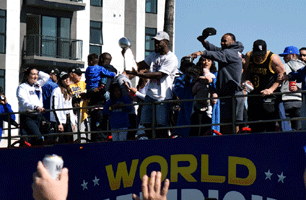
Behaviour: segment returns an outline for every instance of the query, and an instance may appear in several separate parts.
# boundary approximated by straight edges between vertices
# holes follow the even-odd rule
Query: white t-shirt
[[[167,75],[158,80],[156,79],[150,79],[149,82],[147,93],[148,96],[154,99],[159,100],[171,99],[172,97],[172,91],[173,83],[177,69],[178,63],[177,56],[176,58],[175,54],[170,51],[167,54],[163,55],[154,52],[145,58],[145,61],[148,66],[150,66],[150,72],[161,72]]]

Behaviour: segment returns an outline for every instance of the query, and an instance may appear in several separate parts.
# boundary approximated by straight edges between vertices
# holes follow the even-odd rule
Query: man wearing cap
[[[201,56],[218,62],[218,73],[216,85],[217,92],[220,97],[238,95],[243,95],[241,86],[242,64],[242,57],[241,57],[244,47],[242,43],[237,41],[235,37],[232,33],[227,33],[222,36],[221,41],[221,48],[217,47],[205,40],[206,36],[205,35],[206,28],[203,32],[202,36],[199,36],[198,39],[202,44],[207,51],[199,51],[191,54],[192,57],[196,58],[197,56]],[[232,98],[228,98],[226,99],[220,99],[220,111],[221,109],[220,117],[221,117],[220,121],[223,123],[227,123],[232,122]],[[236,121],[243,121],[243,116],[244,102],[243,97],[235,97]],[[229,134],[233,133],[232,126],[221,126],[221,134]],[[238,130],[239,126],[236,126],[236,133]]]
[[[75,106],[80,107],[84,107],[88,106],[88,104],[87,100],[82,100],[81,97],[81,93],[87,92],[86,91],[86,85],[85,81],[81,81],[82,76],[82,72],[80,68],[78,67],[71,67],[68,72],[70,79],[71,83],[69,86],[71,89],[73,97],[73,103],[72,101],[74,108]],[[81,124],[80,129],[80,131],[88,130],[87,127],[87,114],[86,110],[81,109],[81,118],[77,120],[79,121],[77,122]],[[75,113],[78,110],[74,110]],[[84,122],[85,120],[85,124]]]
[[[293,46],[290,46],[286,47],[283,53],[278,55],[283,58],[285,62],[284,67],[287,75],[288,74],[292,72],[295,72],[306,65],[304,62],[298,59],[299,53],[299,51],[297,47]],[[282,100],[284,104],[285,113],[287,118],[301,117],[300,109],[301,111],[302,101],[302,94],[300,93],[290,93],[288,94],[283,94],[282,96]],[[296,91],[302,87],[302,83],[297,83],[293,81],[289,82],[290,81],[284,81],[281,88],[281,92],[285,92]],[[300,130],[301,128],[301,121],[299,120],[293,120],[292,119],[291,124],[292,129],[296,130]],[[291,88],[288,87],[290,86]]]
[[[279,91],[278,89],[282,81],[278,80],[277,77],[283,77],[285,70],[280,58],[275,54],[274,55],[271,51],[267,51],[267,46],[265,40],[256,40],[253,44],[253,51],[251,51],[246,54],[246,61],[245,68],[243,74],[243,80],[246,80],[246,82],[254,87],[254,90],[249,93],[252,94],[261,94],[261,96],[252,97],[252,96],[248,97],[248,121],[264,120],[279,119],[278,106],[278,98],[272,95],[275,91]],[[249,124],[253,132],[274,131],[276,127],[275,126],[275,122],[266,122],[259,124]]]
[[[50,72],[50,77],[46,84],[42,86],[43,104],[45,109],[50,109],[50,101],[51,95],[53,90],[58,87],[57,81],[58,83],[58,77],[60,73],[58,69],[56,68],[52,68]],[[43,116],[48,120],[50,120],[50,112],[45,112],[47,113],[43,113]]]
[[[174,79],[178,64],[178,61],[176,55],[170,51],[168,46],[169,42],[169,35],[163,31],[159,31],[155,37],[153,37],[155,47],[155,51],[145,58],[145,60],[138,63],[138,70],[134,69],[130,72],[128,71],[126,72],[143,78],[149,78],[148,88],[144,102],[151,102],[167,100],[172,99],[172,88]],[[161,104],[156,104],[156,117],[155,121],[158,126],[168,126],[168,119],[170,110],[170,104],[163,103]],[[146,127],[151,127],[152,121],[152,105],[143,105],[140,123]],[[164,138],[168,137],[168,129],[156,130],[156,138]],[[144,74],[138,71],[142,69],[150,69],[150,71]],[[149,138],[153,137],[150,132],[147,132]]]

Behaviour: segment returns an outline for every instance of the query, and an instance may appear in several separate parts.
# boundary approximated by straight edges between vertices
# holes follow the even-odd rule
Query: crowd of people
[[[33,67],[27,68],[24,72],[22,82],[17,89],[17,96],[19,104],[21,135],[36,135],[28,139],[32,145],[41,145],[44,141],[52,140],[64,143],[72,142],[77,138],[72,134],[78,130],[91,133],[91,140],[97,142],[106,140],[110,134],[105,130],[111,130],[112,141],[133,140],[137,135],[137,127],[146,127],[145,138],[167,138],[172,135],[177,135],[182,137],[197,136],[202,136],[213,133],[229,134],[242,132],[246,130],[254,132],[297,130],[303,129],[303,124],[301,120],[274,122],[246,123],[250,121],[269,120],[302,117],[305,112],[305,96],[300,92],[306,88],[305,77],[306,47],[300,48],[289,46],[279,56],[266,49],[268,44],[263,40],[255,40],[252,50],[243,55],[244,45],[236,39],[233,33],[225,33],[221,39],[221,47],[216,46],[207,41],[208,36],[216,34],[216,30],[212,28],[206,28],[198,39],[206,50],[194,52],[181,58],[180,67],[176,56],[169,48],[169,35],[163,31],[159,32],[152,38],[156,50],[137,64],[137,68],[125,69],[120,75],[111,64],[112,56],[108,53],[88,55],[88,66],[84,73],[79,67],[72,67],[67,70],[60,71],[56,68],[51,69],[48,74]],[[0,112],[5,113],[12,112],[11,108],[3,94],[1,94],[0,105]],[[133,87],[131,80],[136,76],[140,78],[137,87]],[[54,134],[49,136],[41,136],[43,133],[72,133],[67,135]],[[238,124],[233,132],[232,126],[233,118],[238,122],[246,122]],[[42,121],[50,122],[48,129],[42,129]],[[168,103],[167,100],[190,100],[194,101],[185,101],[177,103]],[[154,132],[150,129],[153,123],[158,128]],[[19,127],[12,114],[12,124]],[[92,108],[79,110],[73,108],[88,107]],[[275,92],[285,92],[281,95],[275,95]],[[197,63],[193,62],[196,57],[200,57]],[[171,131],[164,127],[174,126]],[[81,81],[83,73],[86,81]],[[280,57],[284,58],[285,65],[281,61]],[[139,102],[148,103],[139,106]],[[218,123],[226,123],[219,127]],[[251,95],[246,99],[246,93]],[[247,125],[248,129],[242,127]]]

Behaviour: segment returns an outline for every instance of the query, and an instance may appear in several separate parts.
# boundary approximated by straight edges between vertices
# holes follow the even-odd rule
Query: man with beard
[[[199,36],[198,39],[202,44],[206,51],[199,51],[191,54],[192,57],[195,58],[199,56],[218,62],[218,73],[216,87],[217,92],[219,97],[239,95],[243,95],[241,86],[242,64],[242,57],[241,57],[244,47],[241,42],[236,41],[235,36],[231,33],[227,33],[222,36],[221,41],[221,48],[217,47],[205,40],[206,38],[202,36]],[[225,99],[220,99],[220,111],[221,123],[228,123],[232,122],[232,98],[227,98]],[[243,97],[237,97],[233,99],[235,99],[236,117],[236,121],[240,123],[243,119],[243,110],[244,102]],[[232,127],[230,124],[225,126],[221,126],[221,134],[229,134],[233,133]],[[235,132],[238,132],[238,126],[236,126]]]
[[[148,88],[144,102],[151,102],[167,100],[172,99],[172,89],[173,83],[177,69],[178,63],[177,57],[174,53],[170,51],[168,46],[169,42],[169,35],[163,31],[159,31],[156,36],[152,38],[154,41],[155,47],[155,51],[145,58],[145,60],[138,63],[138,70],[134,69],[128,73],[138,76],[142,78],[150,78]],[[161,103],[156,105],[155,109],[156,117],[155,121],[158,126],[168,126],[168,120],[170,109],[170,103]],[[140,123],[141,124],[148,128],[151,127],[152,121],[152,114],[153,112],[151,103],[143,106],[142,111]],[[156,138],[164,138],[168,137],[168,129],[156,130]],[[150,71],[146,73],[142,73],[138,71],[142,69],[150,69]],[[153,137],[150,132],[147,132],[149,138]]]

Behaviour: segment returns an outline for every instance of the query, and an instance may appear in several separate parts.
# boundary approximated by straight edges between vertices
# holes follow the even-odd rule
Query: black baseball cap
[[[259,40],[261,39],[257,40],[253,43],[253,55],[255,56],[259,56],[266,55],[267,51],[267,46],[265,41],[263,40]]]
[[[53,68],[52,70],[51,68],[50,74],[53,74],[57,76],[58,77],[60,73],[60,72],[57,68]]]
[[[65,79],[69,77],[69,74],[67,72],[63,71],[62,71],[59,76],[60,79]]]
[[[80,76],[81,76],[83,72],[81,70],[79,67],[71,67],[68,72],[70,73],[73,72],[71,73],[75,73]]]

